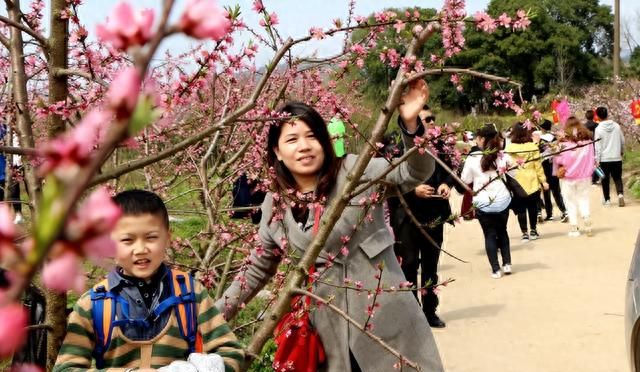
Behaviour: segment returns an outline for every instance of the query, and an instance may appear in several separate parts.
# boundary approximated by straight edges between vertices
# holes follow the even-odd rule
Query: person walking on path
[[[618,203],[619,207],[624,207],[625,203],[623,191],[622,174],[622,161],[624,149],[625,139],[619,124],[612,120],[608,119],[608,111],[606,107],[601,106],[596,109],[597,116],[602,120],[598,125],[595,131],[594,141],[596,141],[595,146],[596,159],[604,174],[601,182],[603,195],[603,204],[610,207],[610,178],[614,178],[613,179],[618,197]]]
[[[561,191],[559,180],[553,173],[553,163],[552,165],[553,156],[551,156],[553,144],[557,140],[555,136],[551,131],[552,124],[551,121],[545,119],[540,126],[541,130],[540,141],[539,145],[541,154],[544,158],[542,161],[542,167],[546,178],[549,185],[549,189],[543,190],[544,204],[546,215],[545,221],[549,221],[553,220],[553,205],[551,199],[552,194],[556,205],[561,212],[560,222],[568,222],[568,217],[565,205]]]
[[[570,228],[569,237],[576,237],[580,235],[579,229],[578,212],[582,218],[585,234],[592,236],[592,223],[590,217],[590,210],[589,195],[591,176],[595,168],[594,148],[591,144],[591,135],[587,128],[583,126],[576,117],[572,116],[566,121],[564,137],[560,142],[561,148],[559,154],[554,157],[554,163],[558,169],[557,173],[560,178],[561,187],[568,211]]]
[[[414,223],[397,198],[389,198],[389,206],[391,213],[391,222],[396,239],[395,252],[401,259],[401,268],[407,280],[415,284],[417,288],[423,288],[420,292],[423,311],[429,324],[433,328],[443,328],[447,325],[437,316],[436,311],[439,301],[437,294],[431,286],[438,284],[438,276],[437,272],[440,252],[444,236],[444,223],[450,222],[451,210],[449,199],[451,188],[455,182],[451,174],[436,162],[435,170],[432,176],[413,190],[403,196],[413,215],[422,226],[427,234],[433,241],[426,239],[418,226]],[[433,128],[435,124],[435,117],[426,104],[419,116],[424,126],[428,128]],[[451,163],[447,156],[443,154],[445,144],[439,140],[435,145],[439,157],[451,168]],[[418,268],[420,268],[420,281],[418,281]],[[417,290],[412,291],[417,300]]]
[[[276,273],[286,251],[293,267],[312,241],[314,227],[322,211],[322,205],[339,196],[358,157],[350,154],[340,159],[336,158],[325,121],[317,111],[304,103],[288,102],[279,112],[292,116],[290,120],[272,125],[269,130],[266,152],[269,166],[274,170],[273,191],[268,193],[262,205],[262,217],[258,233],[262,245],[252,250],[245,266],[216,304],[224,313],[229,320],[264,287]],[[311,291],[318,296],[325,298],[359,324],[372,324],[373,333],[401,355],[415,363],[424,371],[433,372],[444,371],[432,332],[420,306],[410,291],[402,291],[376,296],[375,303],[366,295],[344,284],[351,280],[366,289],[375,290],[380,283],[398,288],[406,280],[393,250],[394,240],[385,222],[384,210],[380,204],[360,205],[357,199],[378,198],[377,187],[372,186],[347,207],[340,216],[315,263],[316,275]],[[319,371],[336,372],[393,370],[399,359],[327,306],[314,306],[309,315],[311,323],[318,333],[326,354],[326,363],[319,367]],[[424,127],[418,121],[418,115],[428,97],[428,87],[422,79],[412,83],[402,100],[403,104],[399,106],[399,123],[402,129],[405,148],[414,147],[414,137],[424,134]],[[407,193],[432,175],[435,161],[431,157],[415,154],[385,175],[382,182],[399,186],[402,192]],[[372,179],[388,172],[389,162],[383,158],[372,158],[364,173],[363,179]],[[369,216],[360,223],[363,216]]]
[[[480,149],[471,152],[465,161],[461,176],[463,182],[472,184],[474,192],[473,203],[476,209],[476,215],[479,221],[484,235],[486,252],[492,271],[491,276],[495,279],[501,278],[503,272],[508,275],[512,273],[509,235],[507,231],[507,224],[509,216],[509,206],[512,200],[511,195],[504,182],[496,178],[501,177],[498,173],[498,169],[508,169],[510,165],[509,156],[498,157],[498,153],[502,148],[504,140],[493,124],[487,124],[476,132],[476,143]],[[502,272],[498,257],[499,250],[502,258]]]
[[[544,190],[549,189],[543,169],[539,150],[537,145],[533,142],[532,135],[532,131],[522,123],[517,122],[512,126],[511,135],[511,142],[505,147],[505,153],[509,154],[519,166],[515,173],[515,177],[527,194],[526,197],[514,197],[512,204],[512,208],[517,216],[519,225],[522,233],[522,241],[527,242],[530,240],[535,240],[539,238],[539,234],[537,230],[537,208],[541,184]],[[527,213],[529,217],[529,225],[530,229],[527,228]]]
[[[585,126],[590,132],[592,140],[595,136],[595,130],[599,124],[595,120],[595,111],[590,109],[585,111],[585,120],[586,118]],[[591,178],[591,181],[593,185],[600,183],[600,179],[597,173],[594,171]],[[595,143],[594,146],[595,149]]]

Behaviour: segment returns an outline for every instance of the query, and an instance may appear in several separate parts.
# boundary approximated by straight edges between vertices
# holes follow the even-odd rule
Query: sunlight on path
[[[545,372],[562,371],[625,372],[629,370],[625,351],[624,328],[624,290],[634,243],[640,227],[640,202],[629,200],[625,208],[611,207],[606,209],[600,204],[601,188],[592,187],[591,202],[595,236],[572,238],[567,237],[568,225],[555,220],[538,226],[541,239],[526,244],[520,243],[520,234],[515,216],[511,213],[509,223],[514,274],[497,280],[490,277],[491,271],[484,250],[484,240],[479,224],[475,220],[448,228],[445,248],[470,263],[465,264],[443,255],[440,264],[440,280],[452,277],[457,280],[442,290],[439,312],[448,327],[434,332],[446,370],[450,372],[487,372],[500,371]],[[454,211],[459,211],[459,200],[453,200]]]

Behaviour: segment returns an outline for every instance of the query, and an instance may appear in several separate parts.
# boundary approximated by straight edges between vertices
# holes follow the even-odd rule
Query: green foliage
[[[534,94],[545,94],[551,90],[565,90],[572,87],[600,81],[607,77],[608,72],[601,60],[611,55],[613,32],[613,17],[610,6],[599,5],[598,0],[541,1],[537,0],[491,0],[486,12],[496,19],[501,13],[513,14],[519,9],[529,10],[532,15],[530,28],[523,32],[516,32],[500,27],[492,34],[483,33],[471,28],[466,32],[467,41],[466,50],[451,61],[453,65],[459,65],[462,60],[474,69],[509,77],[524,83],[523,91],[526,98]]]
[[[269,339],[265,344],[259,357],[253,362],[248,371],[251,372],[270,372],[274,370],[272,366],[276,349],[276,345],[273,339]]]
[[[478,71],[510,78],[523,83],[523,95],[527,100],[534,94],[542,96],[551,91],[567,91],[587,84],[604,81],[609,75],[608,58],[611,54],[613,35],[613,18],[611,7],[599,4],[597,0],[568,0],[564,1],[538,0],[491,0],[487,12],[495,19],[504,12],[513,16],[519,8],[530,12],[532,24],[526,31],[513,31],[500,27],[492,34],[479,31],[469,23],[465,33],[466,43],[463,51],[447,62],[445,66],[468,67]],[[397,72],[380,61],[379,54],[386,48],[395,48],[402,56],[411,40],[411,26],[407,25],[406,29],[398,33],[392,28],[379,35],[376,46],[366,58],[364,68],[351,70],[350,76],[364,82],[361,89],[366,98],[379,105],[386,96],[389,85]],[[479,79],[468,77],[462,79],[463,92],[458,92],[447,76],[431,76],[429,80],[432,101],[437,106],[462,113],[468,112],[483,100],[488,104],[489,111],[495,111],[492,105],[493,99]],[[418,55],[428,68],[431,54],[442,55],[441,36],[437,35],[429,39]],[[435,16],[435,9],[418,8],[424,19]],[[357,43],[365,37],[366,31],[360,30],[352,34],[352,42]],[[513,86],[505,85],[500,89],[509,90]],[[390,9],[402,15],[404,10]]]
[[[640,150],[635,149],[630,151],[625,152],[623,163],[625,175],[629,174],[629,179],[627,180],[626,185],[630,194],[636,199],[640,199]]]
[[[171,222],[171,229],[174,237],[180,237],[186,239],[192,238],[204,229],[206,221],[202,218],[198,217],[188,218],[179,220],[175,220]]]

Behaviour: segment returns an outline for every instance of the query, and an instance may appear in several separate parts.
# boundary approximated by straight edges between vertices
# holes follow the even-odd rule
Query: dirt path
[[[524,244],[520,242],[520,235],[515,216],[511,214],[509,224],[514,274],[497,280],[490,277],[490,268],[485,254],[483,237],[478,221],[466,222],[448,230],[444,246],[470,263],[463,264],[443,254],[440,265],[440,279],[452,277],[457,280],[442,290],[439,312],[448,327],[434,332],[446,370],[450,372],[491,372],[496,371],[545,372],[562,371],[625,372],[629,370],[625,351],[624,328],[624,289],[633,248],[640,226],[640,202],[627,200],[627,206],[604,208],[600,203],[600,188],[592,187],[591,202],[595,236],[574,238],[567,237],[568,225],[557,221],[547,222],[538,227],[542,239]]]

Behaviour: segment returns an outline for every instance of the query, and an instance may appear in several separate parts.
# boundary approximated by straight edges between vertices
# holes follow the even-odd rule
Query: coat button
[[[147,298],[149,297],[149,294],[148,293],[144,293],[144,297]]]

